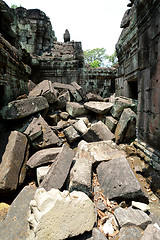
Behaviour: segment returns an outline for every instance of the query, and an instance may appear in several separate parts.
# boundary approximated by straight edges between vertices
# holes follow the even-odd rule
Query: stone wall
[[[52,30],[52,26],[50,20],[46,15],[46,14],[38,9],[30,9],[28,10],[22,7],[18,7],[18,8],[12,10],[14,14],[14,21],[12,25],[12,28],[19,40],[22,47],[22,48],[26,49],[28,53],[40,55],[48,48],[51,47],[56,39],[54,31]]]
[[[138,50],[137,52],[138,46],[137,28],[136,17],[136,13],[134,5],[131,8],[126,11],[122,20],[121,24],[121,28],[123,28],[122,32],[116,45],[117,55],[119,63],[118,76],[116,80],[116,95],[119,96],[124,96],[136,99],[138,98],[137,90],[138,68]]]
[[[122,23],[123,30],[116,47],[120,66],[117,80],[116,81],[116,94],[129,97],[136,97],[138,94],[138,113],[137,136],[140,141],[145,142],[148,146],[154,148],[151,151],[160,156],[159,151],[160,143],[159,145],[160,129],[160,17],[160,0],[135,0],[130,2],[131,9],[124,16]],[[138,80],[138,84],[136,85],[137,80]]]
[[[43,56],[34,56],[32,59],[32,80],[36,83],[38,83],[45,79],[50,80],[53,82],[67,83],[71,84],[70,83],[75,81],[80,84],[82,83],[83,76],[83,72],[84,60],[82,48],[80,42],[76,42],[72,41],[73,42],[64,42],[66,43],[55,42],[52,48],[46,51],[41,55]]]
[[[26,93],[28,88],[27,85],[28,77],[29,79],[30,70],[29,66],[27,64],[29,60],[29,56],[23,52],[15,35],[11,28],[11,24],[13,20],[13,15],[9,7],[2,1],[0,3],[0,60],[0,96],[1,94],[0,101],[0,105],[3,105],[14,99],[20,95]]]
[[[115,79],[117,71],[117,69],[115,68],[109,67],[111,68],[91,68],[85,67],[84,69],[85,75],[84,73],[85,77],[84,84],[86,92],[92,92],[97,94],[103,97],[103,98],[108,97],[115,92]]]

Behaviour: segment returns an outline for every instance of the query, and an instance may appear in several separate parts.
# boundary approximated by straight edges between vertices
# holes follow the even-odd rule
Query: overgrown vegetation
[[[106,54],[106,49],[102,48],[97,48],[93,49],[89,49],[85,51],[84,50],[84,55],[85,63],[89,64],[91,68],[92,67],[94,68],[99,67],[109,67],[114,65],[118,62],[117,61],[116,51],[111,55]]]

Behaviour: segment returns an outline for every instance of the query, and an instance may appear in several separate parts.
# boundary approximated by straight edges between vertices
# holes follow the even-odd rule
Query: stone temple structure
[[[140,142],[143,142],[148,145],[141,144],[147,147],[152,156],[158,161],[158,157],[155,156],[160,156],[160,144],[159,140],[160,136],[160,0],[132,0],[129,6],[132,6],[125,13],[121,23],[123,30],[116,46],[119,63],[118,77],[116,80],[116,94],[133,98],[138,99],[138,113],[137,136]]]
[[[21,7],[16,9],[11,9],[6,5],[4,1],[0,1],[0,94],[1,92],[0,104],[4,105],[21,95],[28,93],[28,82],[30,78],[34,83],[38,83],[45,79],[54,82],[65,83],[69,84],[76,81],[80,85],[88,92],[92,91],[104,97],[109,97],[115,91],[117,96],[126,96],[134,99],[138,99],[138,112],[137,135],[139,141],[155,159],[155,164],[158,159],[160,148],[159,140],[160,134],[160,36],[160,20],[159,16],[160,12],[160,0],[130,0],[128,8],[122,20],[121,25],[123,29],[116,46],[117,53],[119,64],[118,75],[115,68],[104,68],[92,69],[85,66],[83,52],[81,43],[70,40],[69,34],[62,43],[56,41],[56,37],[49,19],[43,12],[37,9],[27,10]]]

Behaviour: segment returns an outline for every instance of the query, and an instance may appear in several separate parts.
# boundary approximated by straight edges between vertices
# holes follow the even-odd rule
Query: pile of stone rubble
[[[131,99],[112,96],[106,100],[93,93],[85,94],[82,88],[75,82],[70,85],[45,80],[36,85],[29,81],[29,95],[21,96],[1,109],[1,115],[6,132],[4,131],[1,138],[6,139],[2,155],[2,160],[0,164],[0,193],[5,199],[16,191],[22,189],[11,205],[7,215],[0,225],[1,240],[22,239],[46,239],[50,240],[73,239],[90,239],[94,240],[113,239],[160,239],[159,218],[151,212],[148,205],[149,200],[126,157],[126,152],[120,148],[117,144],[129,142],[135,138],[136,126],[136,103]]]

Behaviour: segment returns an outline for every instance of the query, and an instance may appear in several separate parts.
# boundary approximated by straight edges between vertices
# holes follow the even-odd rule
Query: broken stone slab
[[[5,149],[4,153],[2,157],[2,161],[0,165],[0,191],[12,191],[17,189],[18,184],[23,182],[25,175],[26,171],[25,171],[24,167],[26,163],[28,155],[27,151],[28,143],[27,137],[23,134],[17,131],[12,131],[10,135],[9,134],[8,142]]]
[[[114,135],[102,121],[98,121],[97,123],[93,124],[83,136],[84,140],[88,142],[94,142],[98,141],[111,140],[115,138],[115,136]]]
[[[92,183],[91,179],[92,169],[92,157],[89,152],[87,146],[87,142],[86,142],[82,140],[78,145],[77,151],[73,160],[74,160],[74,164],[70,172],[70,177],[69,190],[70,192],[75,190],[84,192],[89,196],[93,195],[92,194]]]
[[[42,181],[43,181],[45,176],[46,176],[49,171],[51,167],[52,166],[41,166],[43,167],[38,167],[36,170],[37,181],[38,185],[39,186]]]
[[[113,105],[112,103],[106,102],[90,101],[91,102],[86,102],[84,105],[85,108],[89,110],[98,114],[104,114],[108,113],[111,109]]]
[[[42,240],[46,239],[51,240],[57,240],[69,238],[82,234],[86,231],[91,231],[96,220],[96,215],[94,211],[94,205],[92,201],[88,197],[85,193],[75,191],[71,193],[67,191],[60,192],[58,189],[51,189],[48,193],[42,188],[36,190],[34,198],[30,204],[31,211],[30,212],[29,223],[31,227],[30,230],[30,239],[35,239]],[[63,231],[61,230],[63,225]]]
[[[61,92],[60,93],[58,97],[58,99],[56,105],[56,109],[61,109],[66,108],[66,104],[68,101],[69,103],[71,99],[70,98],[70,94],[68,90],[64,90]]]
[[[33,168],[46,164],[55,162],[55,159],[57,156],[62,150],[61,146],[56,148],[51,148],[43,149],[38,151],[30,157],[26,164],[28,166],[31,168]]]
[[[62,120],[67,120],[69,118],[69,114],[66,112],[60,112],[59,115]]]
[[[119,234],[118,235],[118,240],[127,240],[125,239],[134,240],[140,240],[142,236],[143,232],[143,230],[138,227],[137,227],[133,225],[133,226],[122,227],[120,230]]]
[[[107,141],[101,141],[88,143],[86,146],[88,152],[90,152],[92,164],[99,162],[105,161],[109,161],[109,160],[123,156],[125,156],[126,155],[124,151],[118,149],[116,144],[113,141],[109,140]]]
[[[86,95],[88,101],[96,101],[103,102],[104,100],[101,96],[94,93],[91,93],[91,92]]]
[[[8,105],[2,108],[1,113],[2,118],[7,120],[11,120],[23,118],[33,114],[41,111],[48,108],[49,106],[47,101],[44,97],[40,96],[36,97],[30,97],[23,99],[10,102]]]
[[[48,102],[49,103],[51,104],[57,101],[57,93],[55,89],[53,87],[51,81],[45,80],[43,80],[43,81],[36,85],[36,86],[31,92],[30,90],[29,96],[32,97],[42,96],[46,98]]]
[[[85,109],[83,104],[78,103],[74,102],[67,102],[66,107],[66,111],[71,115],[69,116],[75,117],[87,114],[88,113],[87,109]]]
[[[97,169],[98,178],[102,191],[107,198],[112,199],[123,201],[124,200],[132,200],[139,199],[139,201],[145,202],[149,203],[147,198],[142,191],[140,183],[134,173],[127,160],[124,156],[120,156],[122,157],[115,158],[110,161],[100,163]]]
[[[36,125],[37,118],[33,118],[33,119],[29,125],[23,133],[27,135],[30,140],[31,141],[33,141],[34,140],[42,134],[42,126],[37,124]]]
[[[70,126],[64,129],[64,133],[69,143],[72,143],[77,140],[80,139],[81,136],[78,132],[73,126]]]
[[[135,108],[135,103],[133,103],[133,100],[129,98],[121,97],[117,97],[115,100],[115,104],[113,106],[111,110],[111,113],[114,118],[119,119],[121,114],[125,108]]]
[[[143,235],[141,239],[142,240],[152,240],[150,239],[159,240],[160,238],[160,228],[158,228],[153,224],[149,224],[145,230]]]
[[[128,142],[136,137],[136,121],[137,115],[129,108],[125,108],[123,111],[123,112],[117,125],[115,132],[116,143],[118,144],[124,142]]]
[[[41,114],[34,123],[33,129],[34,127],[35,129],[36,125],[38,125],[42,127],[42,133],[39,137],[32,141],[32,144],[34,148],[38,150],[43,148],[56,146],[57,145],[61,142],[60,141],[56,134],[53,132],[51,128],[47,123],[42,117]]]
[[[56,82],[54,82],[53,85],[53,87],[59,91],[66,90],[68,90],[76,101],[78,102],[82,100],[82,98],[78,91],[71,85],[67,84],[60,83]]]
[[[48,191],[52,188],[54,188],[61,189],[65,182],[70,170],[74,155],[74,151],[71,149],[65,144],[64,143],[61,151],[57,156],[54,163],[52,164],[50,169],[46,176],[45,176],[43,181],[41,182],[40,187],[42,187],[46,190]]]
[[[120,207],[114,211],[114,214],[117,220],[119,225],[121,228],[125,226],[130,226],[134,225],[138,227],[139,227],[144,230],[152,221],[150,217],[145,213],[142,211],[138,209],[133,209],[132,207],[126,208],[128,209],[124,209]]]
[[[109,129],[111,132],[115,132],[114,131],[117,125],[118,121],[111,116],[106,116],[105,119],[105,124]]]
[[[140,210],[145,212],[150,210],[150,209],[149,205],[148,205],[144,203],[132,201],[132,207],[134,207],[140,209]]]
[[[71,84],[76,90],[80,95],[83,100],[86,101],[87,100],[86,95],[83,89],[80,85],[77,84],[77,82],[72,82]]]
[[[36,189],[36,187],[32,186],[25,186],[15,199],[11,205],[6,218],[5,219],[0,225],[0,230],[1,236],[0,238],[1,240],[18,239],[26,240],[28,236],[28,224],[29,204],[32,199],[33,199]]]
[[[84,121],[85,120],[80,119],[82,120],[80,120],[73,124],[73,127],[81,134],[85,134],[86,133],[88,129]]]

